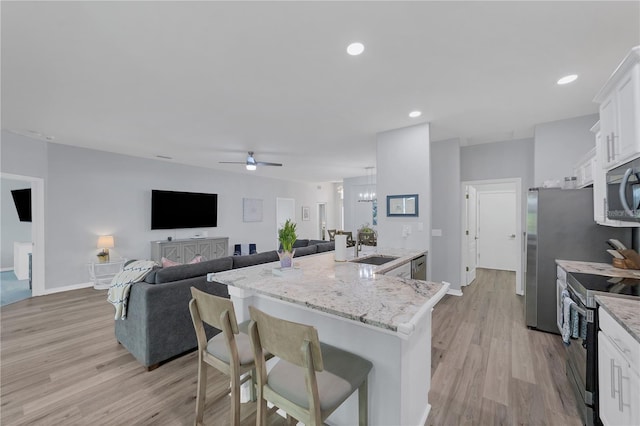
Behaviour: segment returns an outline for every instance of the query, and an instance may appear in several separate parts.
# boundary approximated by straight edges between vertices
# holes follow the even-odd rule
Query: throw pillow
[[[164,257],[162,257],[161,260],[162,266],[163,268],[181,265],[181,263],[177,262],[167,259]]]
[[[192,259],[188,264],[192,264],[199,263],[203,261],[203,259],[201,255],[198,255]]]

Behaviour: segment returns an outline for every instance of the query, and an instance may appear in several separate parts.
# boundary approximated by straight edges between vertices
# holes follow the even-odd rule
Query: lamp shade
[[[113,248],[114,246],[114,237],[110,235],[105,235],[107,236],[99,236],[98,242],[96,247],[102,249],[107,248]]]

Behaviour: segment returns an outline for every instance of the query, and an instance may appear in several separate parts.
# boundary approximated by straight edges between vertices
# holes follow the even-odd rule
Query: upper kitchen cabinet
[[[592,185],[594,180],[594,169],[596,161],[596,147],[595,147],[587,153],[574,167],[574,176],[576,177],[577,187],[582,188]]]
[[[615,227],[640,227],[640,222],[625,222],[618,220],[609,219],[607,216],[607,193],[606,172],[600,164],[602,160],[601,154],[603,141],[600,126],[600,122],[597,122],[591,129],[595,136],[596,144],[596,156],[592,160],[593,193],[594,205],[594,218],[595,222],[601,225]]]
[[[599,103],[601,140],[599,146],[598,156],[604,169],[608,170],[617,166],[632,158],[640,156],[640,46],[635,46],[614,72],[605,85],[595,97],[594,101]]]

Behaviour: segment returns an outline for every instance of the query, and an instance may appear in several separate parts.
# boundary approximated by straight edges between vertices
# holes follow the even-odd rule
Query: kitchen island
[[[384,273],[390,273],[425,254],[419,251],[375,248],[360,258],[376,255],[392,256],[397,258],[380,266],[363,263],[336,262],[333,251],[294,259],[294,270],[281,271],[277,262],[207,275],[209,280],[227,284],[240,322],[249,319],[248,306],[252,305],[272,315],[285,319],[315,326],[322,341],[357,354],[371,361],[374,366],[369,377],[369,421],[371,425],[423,425],[431,409],[428,400],[431,371],[431,310],[447,291],[450,285],[395,277]],[[328,424],[357,425],[357,392],[327,419]]]

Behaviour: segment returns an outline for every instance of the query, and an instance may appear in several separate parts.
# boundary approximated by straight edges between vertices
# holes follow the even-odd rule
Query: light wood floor
[[[5,425],[119,425],[130,424],[191,425],[194,418],[197,365],[194,352],[147,372],[124,348],[116,343],[113,333],[113,307],[106,302],[106,291],[83,289],[24,300],[1,308],[0,363],[0,424]],[[477,280],[464,290],[464,297],[446,296],[434,309],[431,399],[432,409],[427,425],[493,424],[580,424],[571,392],[564,373],[564,352],[559,336],[527,330],[524,324],[523,299],[514,295],[514,274],[480,269]],[[228,417],[228,399],[206,407],[205,422],[212,425],[226,424]],[[211,394],[225,385],[225,377],[211,369],[209,383]],[[255,406],[245,403],[243,425],[255,424]],[[280,419],[272,419],[272,424],[284,424]]]
[[[446,296],[433,310],[432,361],[432,379],[429,397],[432,407],[427,425],[490,425],[494,424],[515,425],[581,425],[574,398],[565,374],[565,351],[560,336],[526,329],[524,315],[524,298],[515,294],[515,274],[511,272],[478,269],[477,278],[470,286],[463,288],[464,297]]]

